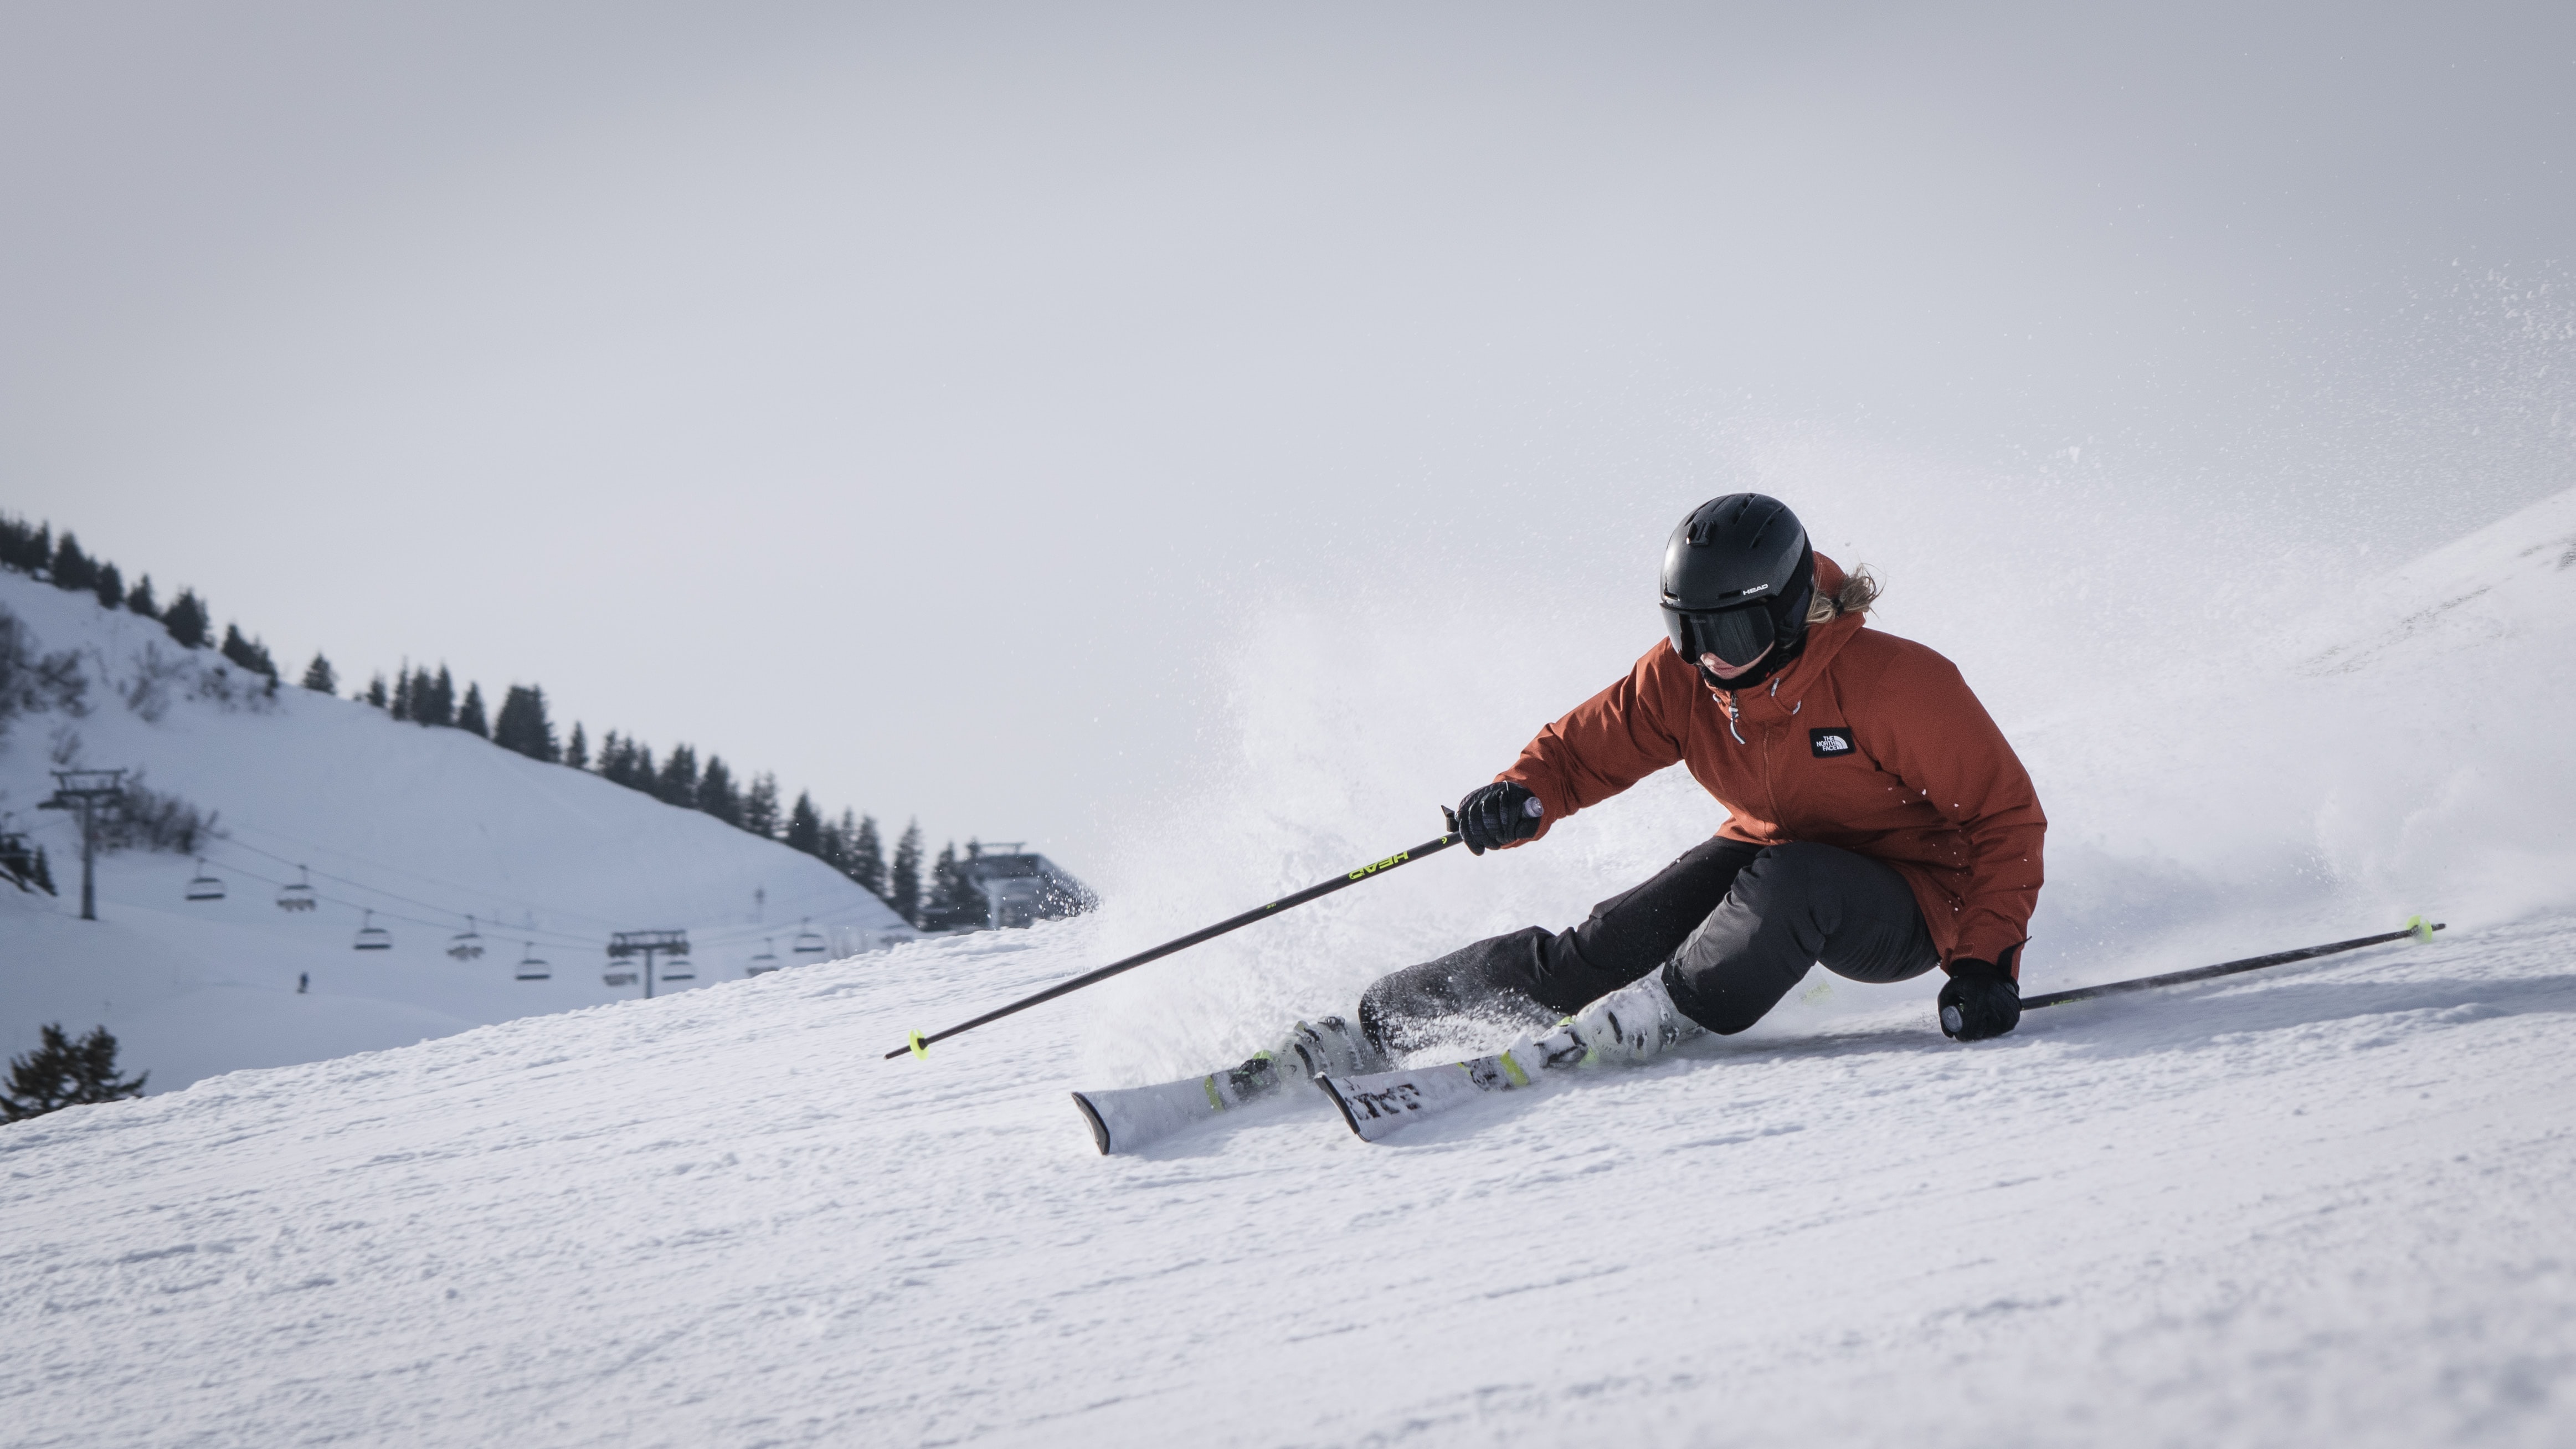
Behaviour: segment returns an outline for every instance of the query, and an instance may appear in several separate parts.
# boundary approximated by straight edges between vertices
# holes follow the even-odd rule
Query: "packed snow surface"
[[[1874,994],[1856,1014],[1793,1008],[1746,1037],[1698,1043],[1661,1062],[1484,1100],[1372,1147],[1305,1089],[1134,1157],[1100,1158],[1066,1092],[1082,1082],[1042,1011],[889,1063],[903,1030],[1093,964],[1107,944],[1094,922],[935,943],[660,1000],[507,1023],[397,1051],[217,1079],[176,1095],[64,1113],[0,1131],[0,1315],[15,1351],[0,1377],[15,1444],[540,1444],[2113,1443],[2561,1444],[2576,1409],[2576,1084],[2576,919],[2562,917],[2034,1014],[2013,1037],[1965,1048],[1943,1041],[1919,1002]]]
[[[1408,709],[1389,683],[1427,677],[1404,640],[1265,615],[1233,752],[1167,802],[1121,802],[1140,844],[1092,918],[936,941],[675,995],[513,1020],[371,1055],[218,1076],[182,1091],[0,1127],[0,1395],[14,1444],[728,1444],[2564,1444],[2576,1419],[2576,833],[2566,720],[2576,707],[2576,494],[2567,494],[2295,612],[2277,592],[2199,599],[2188,666],[2142,671],[2120,642],[2175,628],[2167,599],[2085,611],[2077,578],[2002,631],[1928,609],[1882,622],[1957,657],[2029,764],[2052,819],[2047,885],[2023,976],[2040,991],[2447,919],[2446,934],[2193,986],[2042,1009],[2006,1039],[1958,1046],[1933,1027],[1930,980],[1870,988],[1819,976],[1751,1033],[1470,1105],[1371,1147],[1304,1088],[1128,1157],[1100,1158],[1066,1092],[1207,1071],[1269,1043],[1291,1017],[1345,1009],[1369,977],[1496,929],[1568,921],[1707,833],[1714,808],[1674,777],[1564,822],[1533,850],[1442,854],[1072,998],[890,1062],[901,1041],[1432,835],[1426,802],[1455,797],[1463,759],[1498,765],[1545,713],[1478,691],[1512,671],[1436,674],[1439,708]],[[601,830],[686,817],[591,779],[501,757],[566,812],[637,809]],[[568,849],[494,854],[508,868],[648,878]],[[185,1000],[210,1021],[239,993],[286,990],[239,963]],[[259,758],[247,714],[204,721],[210,762]],[[714,877],[702,908],[739,910],[763,861]],[[1528,649],[1615,676],[1634,648]]]

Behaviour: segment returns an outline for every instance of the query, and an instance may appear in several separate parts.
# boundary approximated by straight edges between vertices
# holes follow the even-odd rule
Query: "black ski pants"
[[[1849,979],[1880,984],[1908,979],[1937,967],[1938,955],[1908,884],[1887,865],[1835,847],[1805,842],[1759,847],[1717,837],[1687,852],[1644,883],[1595,906],[1587,920],[1561,933],[1533,927],[1477,942],[1446,956],[1392,973],[1370,986],[1360,1003],[1362,1025],[1379,1046],[1400,1052],[1432,1043],[1440,1020],[1461,1017],[1547,1025],[1661,967],[1675,1004],[1697,1023],[1719,1034],[1743,1031],[1773,1008],[1818,963]]]

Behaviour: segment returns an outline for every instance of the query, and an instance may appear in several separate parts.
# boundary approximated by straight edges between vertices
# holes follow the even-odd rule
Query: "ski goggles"
[[[1729,666],[1746,666],[1756,661],[1777,641],[1777,627],[1769,601],[1756,601],[1735,607],[1713,611],[1687,611],[1666,603],[1663,608],[1674,649],[1684,658],[1695,663],[1705,654],[1712,654]]]

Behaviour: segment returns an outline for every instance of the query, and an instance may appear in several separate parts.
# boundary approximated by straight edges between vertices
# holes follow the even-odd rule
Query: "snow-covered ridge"
[[[2364,591],[2362,606],[2308,623],[2308,638],[2330,638],[2302,666],[2307,672],[2348,674],[2408,661],[2434,665],[2446,658],[2576,627],[2576,490],[2544,500],[2391,572]],[[2515,660],[2514,668],[2529,668],[2532,661]]]
[[[526,759],[461,731],[420,729],[365,705],[268,682],[170,641],[154,622],[14,574],[0,574],[0,602],[46,651],[77,650],[88,682],[84,712],[24,715],[0,745],[0,812],[45,846],[62,898],[1,894],[0,1051],[25,1051],[43,1021],[107,1025],[157,1092],[233,1068],[275,1065],[412,1042],[472,1025],[614,1000],[635,990],[605,985],[603,949],[612,930],[678,927],[691,930],[696,978],[667,990],[737,978],[764,951],[787,963],[870,949],[912,934],[877,898],[812,858],[577,771]],[[195,861],[134,851],[99,863],[100,922],[77,921],[78,832],[62,813],[35,811],[61,762],[142,769],[148,784],[217,814],[224,837],[205,846],[206,871],[226,884],[222,901],[185,900]],[[273,902],[299,879],[314,886],[318,910],[283,912]],[[368,911],[393,940],[385,952],[352,950]],[[459,961],[446,952],[470,921],[484,954]],[[520,981],[518,962],[547,961],[548,980]],[[800,935],[825,950],[797,957]]]

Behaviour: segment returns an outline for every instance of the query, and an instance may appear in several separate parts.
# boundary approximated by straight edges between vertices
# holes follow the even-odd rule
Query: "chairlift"
[[[694,968],[690,960],[684,955],[672,959],[663,966],[658,973],[659,980],[663,982],[686,981],[694,980]]]
[[[197,861],[197,873],[187,884],[185,898],[189,901],[219,901],[226,898],[227,891],[223,881],[208,871],[204,860],[201,856]]]
[[[764,938],[763,950],[750,958],[744,969],[745,977],[754,977],[781,969],[781,964],[774,952],[774,938]]]
[[[467,930],[452,937],[446,952],[450,957],[461,962],[479,958],[485,954],[485,945],[476,930],[473,917],[469,915]]]
[[[550,964],[534,955],[533,942],[525,943],[523,958],[515,967],[515,979],[521,981],[542,981],[550,979]]]
[[[624,987],[634,985],[639,978],[633,969],[620,966],[603,971],[603,980],[606,985],[612,987]]]
[[[810,929],[810,918],[800,922],[800,932],[792,941],[791,952],[796,958],[822,959],[828,955],[828,947],[823,937]]]
[[[305,867],[299,866],[299,882],[283,886],[274,902],[280,909],[290,912],[309,912],[317,909],[319,904],[317,894],[309,884],[308,873]]]
[[[372,923],[372,910],[365,912],[361,927],[353,943],[353,949],[361,951],[382,951],[391,949],[392,941],[389,931]]]

